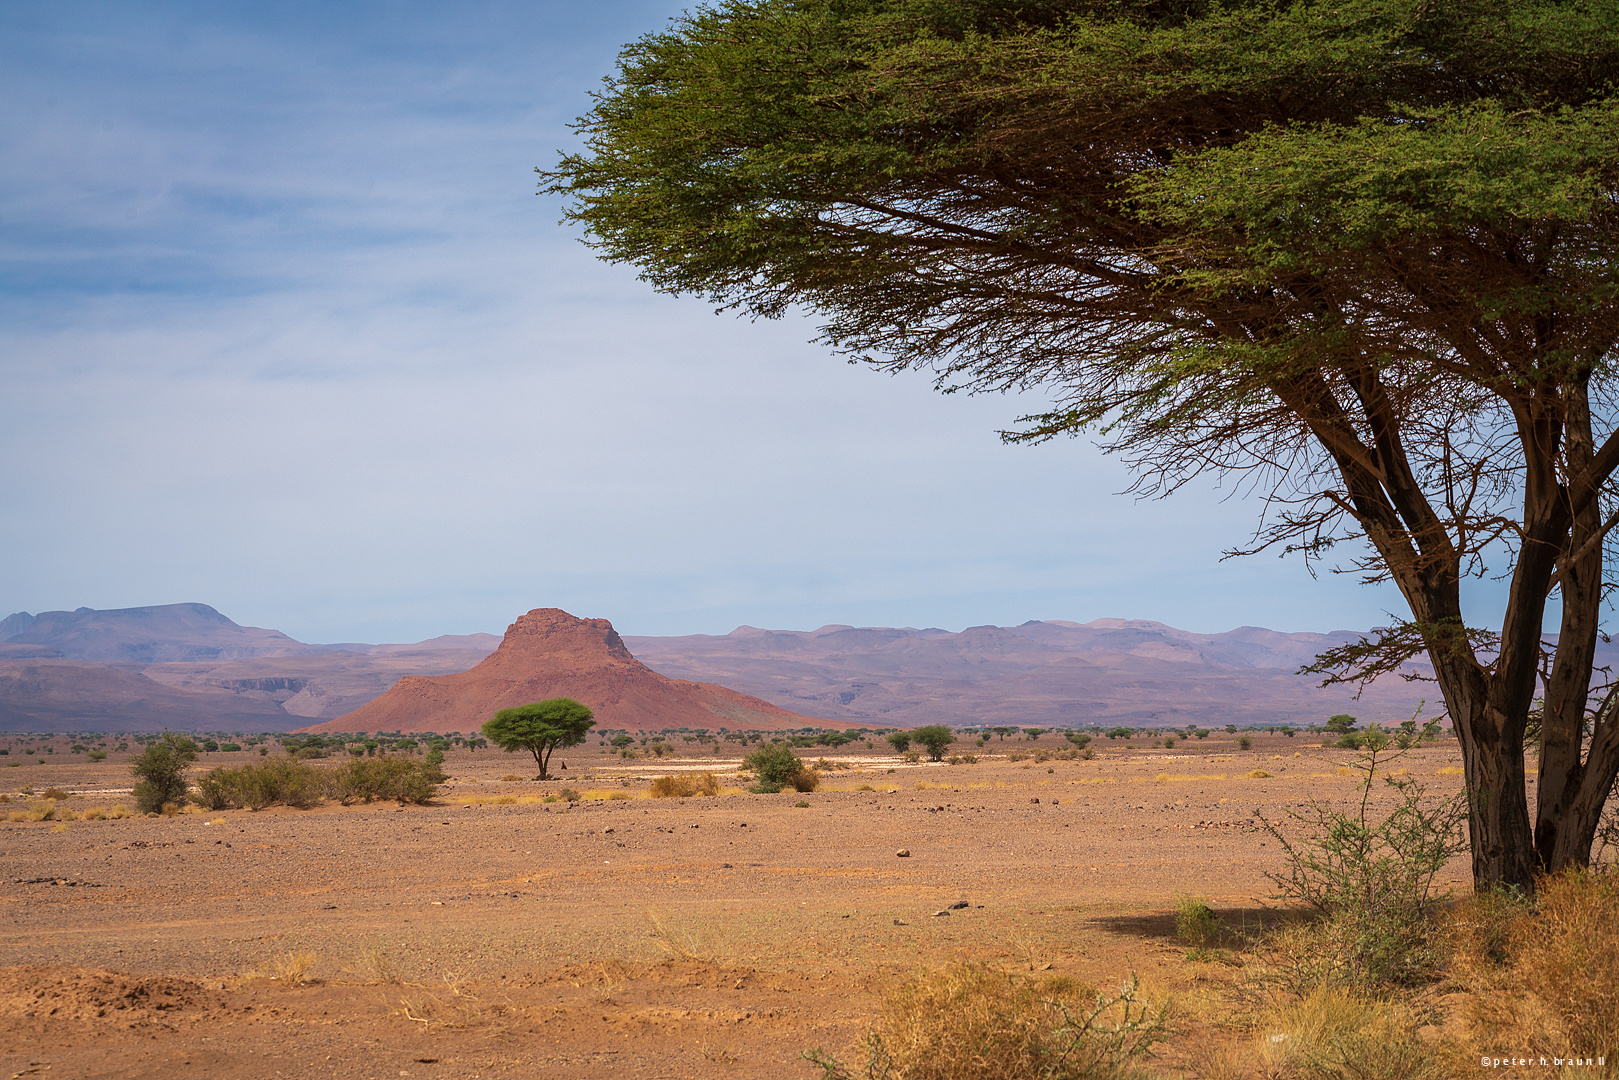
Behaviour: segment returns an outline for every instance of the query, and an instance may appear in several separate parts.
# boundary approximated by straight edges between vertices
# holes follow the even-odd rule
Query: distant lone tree
[[[526,750],[532,754],[539,770],[538,780],[550,780],[548,768],[550,758],[555,749],[580,744],[594,723],[593,714],[588,707],[571,698],[555,698],[499,711],[481,726],[481,730],[491,743],[508,752]]]
[[[186,766],[197,759],[199,746],[189,738],[164,731],[160,739],[151,743],[130,765],[137,780],[132,793],[140,813],[157,813],[168,803],[184,803],[188,786],[183,774]]]
[[[1327,731],[1335,734],[1344,735],[1353,732],[1357,718],[1347,714],[1338,714],[1329,718],[1325,726]]]
[[[931,760],[936,761],[942,760],[945,749],[957,739],[951,729],[943,725],[930,725],[915,729],[910,732],[911,739],[926,748]]]
[[[911,743],[912,737],[910,733],[901,731],[888,734],[885,739],[894,749],[898,753],[902,754],[908,751]]]
[[[818,784],[818,773],[806,767],[786,742],[773,742],[763,745],[749,754],[742,762],[743,767],[756,773],[757,782],[752,790],[756,793],[776,793],[791,785],[801,791],[813,791]]]

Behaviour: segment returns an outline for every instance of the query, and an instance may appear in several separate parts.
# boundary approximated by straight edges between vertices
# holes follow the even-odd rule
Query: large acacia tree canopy
[[[1038,439],[1090,429],[1129,460],[1147,490],[1173,486],[1201,469],[1238,470],[1270,497],[1255,548],[1279,542],[1315,557],[1348,536],[1369,544],[1349,564],[1398,584],[1412,612],[1386,635],[1330,659],[1339,675],[1365,678],[1426,652],[1462,741],[1475,793],[1524,788],[1523,734],[1535,696],[1545,694],[1538,818],[1532,830],[1517,794],[1474,804],[1475,875],[1531,885],[1534,849],[1545,866],[1580,861],[1619,763],[1619,704],[1588,712],[1619,451],[1612,380],[1619,314],[1619,5],[1606,0],[1231,0],[756,0],[699,8],[630,46],[580,127],[586,145],[543,175],[606,259],[635,263],[651,284],[771,318],[797,305],[819,314],[827,342],[879,366],[930,368],[944,386],[980,390],[1043,387],[1055,404],[1010,438]],[[1511,578],[1508,609],[1497,626],[1468,625],[1459,582],[1492,571]],[[1556,647],[1543,644],[1548,596],[1562,592]]]

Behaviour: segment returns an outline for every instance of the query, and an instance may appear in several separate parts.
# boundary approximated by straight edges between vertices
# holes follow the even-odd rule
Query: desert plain
[[[1350,752],[1321,748],[1318,738],[1249,732],[1251,750],[1222,731],[1164,749],[1136,740],[1096,740],[1093,759],[1050,757],[1067,744],[1051,735],[954,746],[977,763],[909,762],[862,743],[799,752],[827,763],[817,792],[745,793],[735,752],[625,761],[594,740],[566,751],[562,780],[535,782],[533,760],[490,750],[449,752],[449,782],[429,807],[375,803],[85,821],[84,812],[129,802],[128,752],[97,762],[66,752],[1,760],[0,787],[15,808],[56,787],[76,821],[0,822],[0,1077],[305,1077],[812,1078],[821,1072],[800,1055],[814,1047],[850,1060],[889,988],[920,971],[966,959],[1108,989],[1135,972],[1145,993],[1170,1003],[1171,1037],[1158,1047],[1155,1067],[1168,1076],[1198,1076],[1200,1055],[1227,1033],[1242,964],[1189,952],[1174,931],[1176,897],[1202,898],[1233,929],[1278,919],[1267,874],[1283,868],[1282,851],[1258,823],[1314,799],[1348,807],[1361,796]],[[1395,765],[1439,795],[1461,788],[1459,749],[1445,740],[1412,750]],[[654,776],[709,770],[726,785],[718,796],[648,798]],[[1465,858],[1446,867],[1440,886],[1467,890]],[[194,772],[244,760],[244,754],[204,754]],[[1375,785],[1373,810],[1387,810],[1391,795]],[[580,799],[546,801],[570,787]]]

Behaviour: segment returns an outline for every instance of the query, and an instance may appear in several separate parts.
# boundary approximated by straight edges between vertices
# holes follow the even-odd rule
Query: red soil
[[[659,730],[676,728],[782,730],[803,727],[846,727],[850,724],[801,716],[762,700],[714,684],[672,679],[651,670],[634,658],[606,619],[579,619],[557,608],[532,609],[509,626],[499,648],[469,671],[441,676],[407,676],[378,698],[334,720],[302,729],[309,732],[377,731],[474,732],[498,710],[556,697],[571,697],[591,707],[600,729]]]

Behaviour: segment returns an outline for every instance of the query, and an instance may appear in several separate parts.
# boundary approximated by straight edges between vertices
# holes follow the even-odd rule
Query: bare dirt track
[[[734,768],[737,758],[621,762],[592,746],[569,751],[570,779],[546,784],[499,779],[529,768],[500,752],[451,753],[452,782],[436,807],[380,805],[0,825],[0,1076],[661,1077],[813,1077],[800,1051],[820,1046],[843,1055],[872,1021],[883,988],[919,968],[969,957],[1110,986],[1132,968],[1157,992],[1193,995],[1229,976],[1217,965],[1187,964],[1169,915],[1177,892],[1204,897],[1230,923],[1261,919],[1279,850],[1253,822],[1311,798],[1349,800],[1356,780],[1338,769],[1351,755],[1265,734],[1245,753],[1225,734],[1159,751],[1101,741],[1094,760],[1011,761],[1006,754],[1066,745],[992,740],[976,764],[907,765],[854,744],[826,758],[852,767],[828,772],[818,793],[643,799],[648,777],[680,768]],[[79,792],[62,806],[81,809],[128,800],[126,756],[95,763],[59,751],[47,764],[0,770],[0,790],[61,788]],[[1454,743],[1415,751],[1399,764],[1440,792],[1460,787]],[[569,783],[585,793],[579,803],[537,801]],[[209,754],[202,767],[242,758]]]

